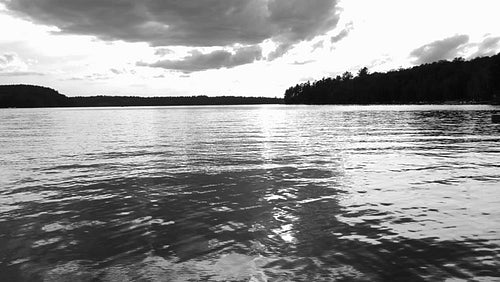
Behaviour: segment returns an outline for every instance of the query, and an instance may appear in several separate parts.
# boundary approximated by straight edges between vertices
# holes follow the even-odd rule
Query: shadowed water
[[[500,278],[500,125],[491,123],[491,116],[498,108],[483,106],[226,106],[206,107],[31,109],[0,109],[0,281],[364,281],[492,281]]]

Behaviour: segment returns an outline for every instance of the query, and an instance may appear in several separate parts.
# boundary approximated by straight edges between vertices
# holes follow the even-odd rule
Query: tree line
[[[452,61],[440,61],[404,69],[394,70],[383,73],[369,73],[368,68],[362,68],[355,76],[349,71],[335,77],[324,78],[318,81],[301,83],[289,88],[285,91],[284,100],[286,104],[403,104],[426,103],[445,103],[449,102],[464,103],[486,103],[497,102],[500,97],[500,54],[490,57],[481,57],[467,61],[462,58],[457,58]]]
[[[148,97],[126,96],[106,96],[102,95],[98,96],[82,97],[68,97],[53,89],[45,87],[32,85],[0,85],[0,108],[23,108],[46,107],[96,107],[119,106],[169,106],[192,105],[232,105],[255,104],[278,104],[283,103],[283,99],[278,98],[256,97],[222,96],[214,97],[210,97],[203,95],[198,96],[164,97]]]

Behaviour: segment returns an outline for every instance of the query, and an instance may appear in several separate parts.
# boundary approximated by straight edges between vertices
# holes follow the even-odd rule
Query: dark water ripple
[[[483,106],[261,106],[214,107],[0,110],[0,281],[363,281],[500,281],[500,126],[491,123],[491,116],[498,108]]]

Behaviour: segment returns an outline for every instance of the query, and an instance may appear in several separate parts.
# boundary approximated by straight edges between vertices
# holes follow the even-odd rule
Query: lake
[[[0,109],[0,281],[386,281],[491,281],[500,279],[500,124],[492,124],[491,117],[500,107],[475,105],[444,106],[303,106],[268,105],[264,106],[208,106],[204,107]]]

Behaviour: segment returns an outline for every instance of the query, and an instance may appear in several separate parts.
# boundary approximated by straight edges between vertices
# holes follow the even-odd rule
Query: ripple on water
[[[296,281],[494,281],[500,279],[500,240],[499,179],[500,129],[489,122],[493,107],[481,106],[347,106],[250,106],[246,107],[205,107],[98,109],[0,110],[0,174],[0,277],[7,281]],[[9,119],[1,119],[8,112]]]

